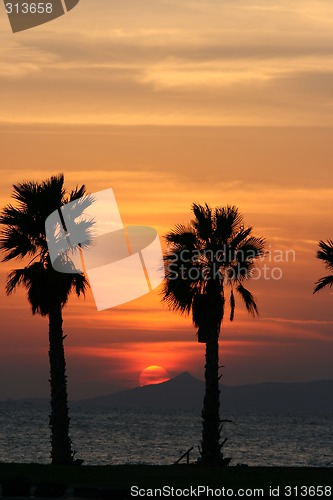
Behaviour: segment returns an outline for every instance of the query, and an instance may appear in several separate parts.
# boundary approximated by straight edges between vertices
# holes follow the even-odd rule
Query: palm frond
[[[179,312],[182,314],[187,315],[190,313],[192,305],[193,299],[196,293],[195,287],[191,286],[188,280],[173,280],[171,281],[166,278],[161,293],[162,297],[162,301],[166,303],[169,309]]]
[[[22,212],[24,211],[18,209],[10,204],[8,204],[3,210],[1,214],[0,215],[0,224],[5,224],[14,226],[21,225],[21,221],[25,219],[26,212]]]
[[[239,294],[244,302],[245,305],[248,312],[254,316],[258,315],[258,310],[254,297],[251,292],[243,287],[243,285],[239,284],[236,289]]]
[[[24,283],[25,279],[26,270],[27,269],[23,268],[21,269],[17,269],[13,270],[8,274],[6,284],[6,294],[9,295],[14,292],[15,292],[17,288],[20,284]]]
[[[193,263],[191,259],[184,259],[182,254],[183,250],[166,252],[164,256],[165,272],[165,276],[164,285],[162,291],[163,301],[166,302],[169,308],[185,314],[189,313],[191,309],[194,296],[202,291],[204,284],[204,278],[200,268],[201,264],[200,262]]]
[[[40,229],[38,221],[38,215],[34,213],[32,209],[25,207],[20,210],[15,207],[15,208],[9,204],[4,208],[0,214],[0,224],[4,225],[8,227],[13,227],[27,235],[27,237],[36,239],[40,233]]]
[[[238,246],[236,254],[236,259],[240,262],[244,262],[249,260],[253,260],[264,255],[265,243],[265,238],[260,238],[253,236],[247,238]]]
[[[85,219],[84,211],[90,206],[94,204],[95,198],[91,195],[86,195],[80,198],[72,200],[69,205],[65,205],[64,209],[60,208],[61,212],[67,226],[73,225],[74,221],[79,218],[80,220]]]
[[[230,296],[230,321],[233,321],[234,317],[235,307],[235,300],[234,296],[233,289],[231,289]]]
[[[13,192],[12,196],[15,200],[19,202],[20,207],[26,206],[30,206],[36,196],[40,191],[40,185],[36,182],[30,181],[28,182],[24,182],[17,184],[13,185]]]
[[[84,274],[74,274],[72,280],[72,287],[78,297],[81,295],[85,296],[86,291],[89,286],[89,282],[85,276]]]
[[[76,186],[75,189],[71,190],[68,197],[68,202],[71,202],[78,199],[83,197],[87,195],[86,189],[85,185],[81,185],[80,187]]]
[[[229,244],[229,245],[232,249],[236,251],[240,245],[244,244],[244,241],[246,241],[251,233],[253,228],[251,227],[246,227],[248,228],[241,227],[235,232],[230,234],[230,232],[228,233],[229,235],[227,240],[225,240],[226,236],[221,237]],[[230,231],[232,231],[233,230],[231,226]]]
[[[33,255],[36,251],[36,246],[31,238],[25,233],[20,229],[18,229],[12,226],[7,226],[1,231],[0,236],[0,249],[4,252],[5,256],[3,257],[2,262],[6,262],[17,257],[21,259],[28,255]]]
[[[236,283],[251,278],[251,273],[255,267],[255,262],[248,260],[240,261],[228,267],[225,271],[225,276],[229,284]]]
[[[212,212],[211,208],[209,207],[207,203],[203,206],[195,203],[193,203],[192,208],[195,218],[192,222],[192,225],[199,237],[201,239],[206,241],[212,238],[213,229]]]
[[[165,238],[168,243],[174,245],[179,248],[191,250],[194,248],[197,242],[197,239],[195,234],[191,228],[181,224],[177,224],[174,229],[165,235]]]
[[[332,269],[333,271],[333,240],[328,240],[327,243],[321,240],[319,243],[319,248],[320,248],[317,252],[317,258],[324,261],[326,269]]]
[[[243,218],[239,212],[237,207],[233,206],[227,206],[225,207],[217,207],[214,212],[215,230],[215,237],[222,243],[227,244],[236,231],[241,229]]]
[[[316,282],[316,284],[315,288],[313,292],[314,294],[327,287],[332,287],[333,285],[333,275],[329,275],[321,278]]]

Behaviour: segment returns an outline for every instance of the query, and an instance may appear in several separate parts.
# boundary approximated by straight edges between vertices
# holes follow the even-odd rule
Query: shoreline
[[[333,480],[332,467],[253,467],[247,466],[209,467],[193,464],[183,464],[163,466],[157,465],[117,465],[95,466],[58,466],[35,464],[0,463],[0,481],[3,486],[5,482],[11,481],[15,484],[30,482],[31,486],[60,485],[64,487],[73,489],[80,488],[87,489],[114,488],[128,491],[133,485],[143,488],[161,488],[167,485],[175,488],[194,487],[202,485],[218,488],[222,486],[229,488],[263,488],[266,492],[270,488],[291,486],[292,488],[324,486],[333,488]]]

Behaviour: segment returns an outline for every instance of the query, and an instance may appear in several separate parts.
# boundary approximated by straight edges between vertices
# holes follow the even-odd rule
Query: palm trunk
[[[51,413],[50,417],[51,437],[51,454],[52,464],[59,464],[64,465],[73,463],[73,456],[71,448],[71,441],[69,435],[69,425],[67,387],[66,366],[64,353],[62,323],[62,309],[60,304],[56,304],[51,307],[49,314],[49,349],[50,371],[51,401]]]
[[[219,355],[218,332],[218,330],[212,331],[207,340],[206,345],[205,383],[205,392],[202,415],[203,422],[202,437],[202,463],[206,465],[214,465],[221,464],[223,457],[221,452],[220,435],[220,402],[219,398],[220,394],[219,387]]]

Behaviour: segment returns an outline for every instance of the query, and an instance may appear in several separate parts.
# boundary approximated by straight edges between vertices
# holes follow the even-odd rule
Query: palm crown
[[[171,309],[187,314],[191,311],[194,324],[205,337],[205,330],[209,321],[219,328],[224,315],[225,299],[225,287],[230,287],[230,320],[233,320],[235,305],[234,289],[238,292],[248,311],[254,315],[258,313],[257,308],[253,295],[244,287],[243,282],[250,277],[255,264],[255,259],[264,254],[264,239],[253,236],[251,227],[243,227],[243,217],[235,206],[219,207],[212,209],[207,205],[193,204],[192,209],[195,217],[188,226],[178,225],[166,235],[168,250],[165,255],[166,278],[164,282],[163,299]]]
[[[59,209],[63,205],[78,199],[85,199],[85,205],[91,204],[91,200],[86,194],[85,186],[78,187],[69,193],[64,190],[64,178],[61,174],[41,183],[31,182],[21,183],[13,186],[13,198],[17,201],[18,206],[7,205],[3,210],[0,216],[0,223],[6,226],[1,230],[0,247],[5,255],[2,261],[9,261],[13,259],[21,260],[26,257],[31,259],[25,267],[11,271],[8,276],[6,287],[7,294],[14,292],[18,285],[23,285],[28,290],[28,299],[32,307],[33,314],[37,312],[44,316],[49,314],[50,305],[56,301],[61,307],[65,305],[71,292],[75,291],[77,295],[84,294],[87,286],[87,281],[83,274],[76,273],[72,274],[63,274],[55,271],[52,267],[48,250],[45,228],[45,221],[52,212]]]

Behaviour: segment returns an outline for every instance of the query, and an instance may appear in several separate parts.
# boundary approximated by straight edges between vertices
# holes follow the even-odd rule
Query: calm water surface
[[[84,463],[88,465],[122,464],[126,463],[171,464],[184,452],[193,445],[191,460],[196,460],[199,456],[198,448],[201,436],[201,425],[200,410],[187,411],[161,410],[112,410],[105,408],[73,407],[71,411],[71,438],[78,457],[84,459]],[[237,413],[225,413],[222,417],[233,421],[224,424],[223,436],[228,438],[224,451],[225,456],[232,457],[232,464],[283,466],[325,466],[333,460],[333,414],[273,413],[269,412],[237,411]],[[48,424],[49,407],[29,404],[9,403],[0,405],[0,462],[30,462],[49,463],[50,440]]]

